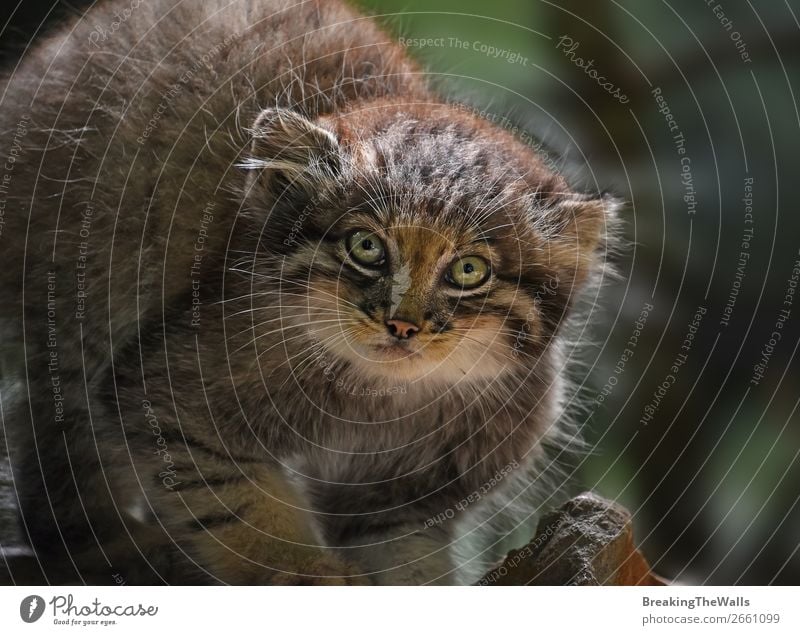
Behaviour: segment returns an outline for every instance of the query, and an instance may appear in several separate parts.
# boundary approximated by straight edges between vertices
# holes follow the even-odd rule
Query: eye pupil
[[[373,248],[373,244],[371,240],[369,239],[364,239],[363,241],[362,239],[361,247],[365,250],[369,251]]]
[[[463,270],[465,274],[470,274],[474,272],[474,265],[471,263],[465,263],[463,266]]]

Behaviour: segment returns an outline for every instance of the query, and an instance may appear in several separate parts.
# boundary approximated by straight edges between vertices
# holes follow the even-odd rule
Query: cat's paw
[[[369,580],[365,575],[359,573],[355,568],[336,559],[323,557],[304,564],[301,571],[295,573],[289,572],[276,572],[270,576],[269,584],[285,586],[358,586],[371,584]]]

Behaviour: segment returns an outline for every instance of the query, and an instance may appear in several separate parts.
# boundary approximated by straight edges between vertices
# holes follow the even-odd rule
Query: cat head
[[[247,208],[257,223],[260,258],[253,261],[255,278],[270,289],[272,308],[281,307],[282,334],[297,347],[318,348],[335,361],[367,376],[401,381],[430,380],[433,384],[488,380],[506,372],[531,370],[554,341],[580,289],[603,268],[606,229],[617,202],[576,193],[535,152],[508,133],[459,108],[446,105],[386,104],[313,120],[284,109],[267,109],[256,120],[248,159]]]

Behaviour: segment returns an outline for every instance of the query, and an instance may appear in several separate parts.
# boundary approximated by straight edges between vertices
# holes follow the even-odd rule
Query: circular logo
[[[36,595],[31,595],[24,598],[20,605],[20,615],[22,620],[27,623],[32,623],[40,619],[45,609],[45,603],[43,597]]]

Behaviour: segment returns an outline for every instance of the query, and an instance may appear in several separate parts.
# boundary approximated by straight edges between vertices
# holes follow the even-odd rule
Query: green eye
[[[447,273],[447,278],[450,283],[458,287],[465,289],[470,289],[481,285],[488,279],[490,269],[488,262],[482,258],[477,256],[469,256],[456,260],[450,267]]]
[[[362,229],[351,234],[347,240],[347,248],[350,255],[354,260],[363,265],[370,266],[376,266],[382,264],[385,258],[385,252],[383,244],[376,234]]]

